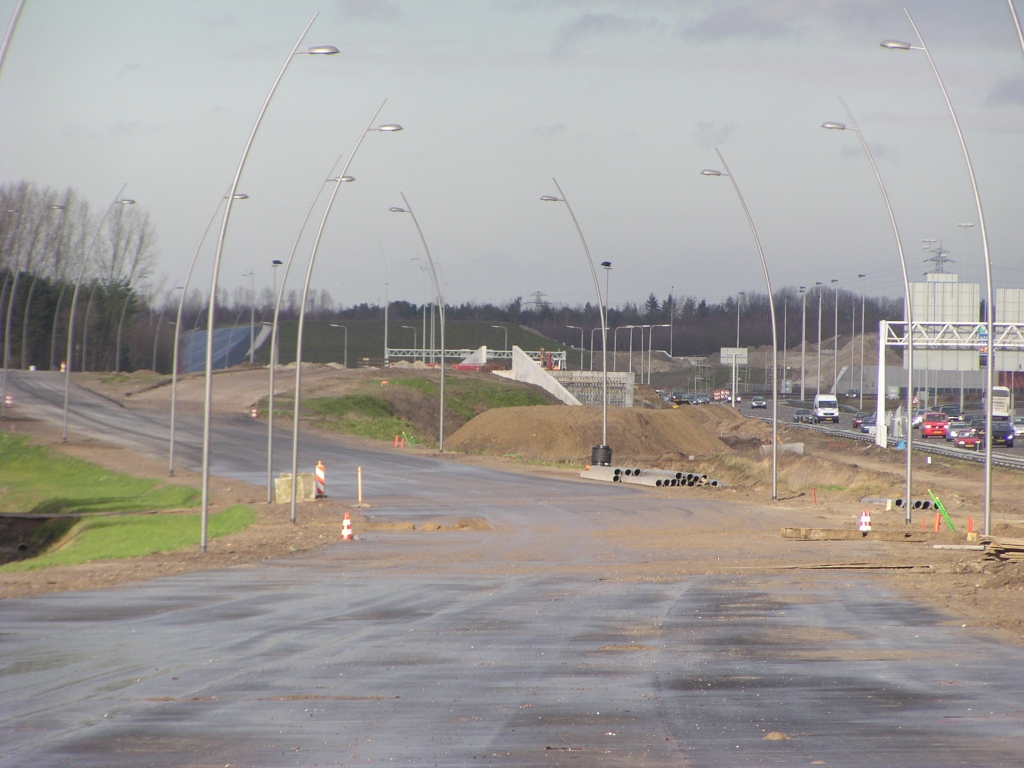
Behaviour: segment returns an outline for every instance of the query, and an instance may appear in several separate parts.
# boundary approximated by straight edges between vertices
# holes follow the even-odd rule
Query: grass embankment
[[[199,502],[199,492],[195,489],[117,473],[78,459],[53,452],[42,446],[29,446],[25,438],[0,431],[0,512],[29,512],[35,514],[72,514],[105,511],[144,511],[193,507]]]
[[[303,401],[304,408],[318,425],[349,434],[385,440],[404,434],[419,442],[431,444],[436,440],[440,387],[439,377],[433,374],[429,378],[401,376],[388,380],[388,386],[381,386],[379,379],[368,383],[366,392],[332,397],[311,398]],[[445,399],[446,433],[452,433],[480,413],[490,409],[529,405],[547,405],[550,401],[536,389],[515,382],[473,374],[446,375]]]
[[[28,546],[21,556],[29,557],[0,567],[0,571],[19,571],[55,565],[76,564],[96,560],[125,558],[179,549],[199,543],[199,516],[195,514],[169,514],[89,516],[99,512],[131,512],[188,508],[198,505],[199,492],[195,489],[117,473],[78,459],[54,452],[42,446],[30,446],[24,437],[0,431],[0,511],[54,516],[30,531],[26,530],[27,521],[18,522],[15,543]],[[209,518],[209,537],[223,536],[255,523],[255,514],[247,507],[231,507]]]
[[[82,519],[73,525],[54,547],[40,556],[0,566],[0,572],[25,571],[57,565],[71,565],[100,560],[122,559],[157,553],[173,551],[200,544],[200,514],[155,514],[94,517]],[[208,518],[208,537],[212,539],[242,530],[257,521],[255,514],[250,507],[238,505],[227,508]],[[51,521],[51,526],[65,521]]]

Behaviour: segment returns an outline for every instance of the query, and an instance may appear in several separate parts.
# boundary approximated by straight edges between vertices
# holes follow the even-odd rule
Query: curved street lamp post
[[[608,390],[606,306],[602,296],[593,260],[583,234],[582,230],[568,201],[557,181],[554,177],[552,179],[560,196],[543,195],[540,199],[546,202],[563,202],[571,217],[580,239],[587,261],[593,281],[600,313],[602,340],[602,443],[592,451],[591,461],[595,464],[610,464],[611,456],[611,450],[608,445],[607,428]],[[610,262],[602,262],[607,270],[610,266]],[[606,457],[607,461],[598,461]]]
[[[772,499],[776,500],[778,496],[777,480],[778,468],[777,454],[778,446],[778,349],[777,322],[774,301],[768,268],[756,229],[746,204],[737,183],[720,151],[716,148],[717,153],[723,165],[724,171],[706,169],[700,173],[709,176],[725,176],[729,177],[743,209],[755,241],[760,258],[766,283],[772,324],[773,348],[772,356],[773,380],[772,447]]]
[[[403,130],[400,125],[390,124],[373,127],[373,123],[386,102],[385,98],[373,114],[365,129],[361,133],[338,178],[333,180],[335,185],[324,211],[314,240],[301,295],[298,322],[295,363],[296,367],[294,398],[291,472],[292,476],[290,511],[291,522],[296,522],[296,508],[298,481],[298,448],[300,413],[302,355],[304,335],[304,324],[309,288],[319,246],[332,206],[343,182],[355,181],[347,172],[366,135],[371,132],[395,132]]]
[[[445,390],[445,303],[432,256],[419,223],[404,194],[399,192],[405,204],[404,208],[395,206],[388,208],[391,213],[407,213],[411,216],[426,254],[431,278],[434,286],[439,315],[440,331],[440,403],[439,426],[439,452],[443,453]]]
[[[292,60],[298,54],[321,55],[331,55],[339,53],[338,49],[332,46],[315,46],[299,52],[299,46],[318,14],[314,13],[287,57],[271,87],[248,137],[230,187],[220,228],[212,272],[208,317],[206,346],[202,462],[202,499],[200,548],[204,553],[207,549],[207,527],[209,507],[210,441],[212,401],[213,347],[218,279],[224,243],[233,202],[245,163],[259,127],[279,84]]]
[[[989,244],[983,209],[970,155],[956,114],[938,70],[926,45],[908,10],[903,9],[919,41],[919,46],[896,40],[884,40],[880,46],[892,50],[921,50],[925,53],[951,115],[967,167],[977,211],[979,227],[982,239],[986,280],[986,309],[988,352],[985,385],[985,414],[986,428],[984,472],[984,535],[991,534],[992,459],[992,426],[993,416],[992,391],[994,383],[995,353],[994,319],[995,315],[994,292]],[[913,316],[908,313],[908,338],[911,334]],[[908,429],[908,448],[912,430]],[[911,501],[908,495],[907,501],[908,507]]]
[[[169,450],[169,476],[174,476],[175,433],[176,423],[176,389],[178,377],[180,341],[180,330],[184,304],[186,299],[187,291],[201,248],[216,218],[221,206],[228,195],[224,195],[218,203],[206,227],[194,252],[183,283],[181,296],[179,300],[176,316],[172,357],[172,377]],[[235,193],[234,199],[248,199],[248,195],[241,193]]]

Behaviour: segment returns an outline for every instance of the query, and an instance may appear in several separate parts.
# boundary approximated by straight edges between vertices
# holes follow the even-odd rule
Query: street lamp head
[[[327,45],[323,45],[319,46],[312,46],[304,52],[313,55],[334,55],[339,53],[339,49],[333,46]]]
[[[838,279],[831,279],[831,283],[835,284],[835,283],[839,282]]]
[[[715,169],[705,169],[701,171],[701,175],[710,176],[721,176],[724,174],[720,171]]]
[[[400,207],[390,207],[389,210],[391,212],[400,213],[404,213],[409,212],[408,210]]]
[[[540,198],[543,201],[555,201],[557,202],[562,200],[563,199],[555,196],[545,195]]]
[[[237,193],[232,196],[232,199],[241,200],[249,199],[248,195],[244,193]]]
[[[867,275],[863,274],[858,274],[858,278],[863,278]]]
[[[276,268],[277,267],[282,265],[283,264],[282,260],[277,259],[273,259],[275,260],[272,260],[272,266]]]
[[[601,262],[601,266],[605,268],[606,269],[610,269],[611,267],[611,262],[609,261],[603,261],[605,262]]]
[[[959,223],[958,226],[964,228],[971,228],[975,226],[975,224],[974,223],[966,222],[962,222],[964,223]]]
[[[898,50],[908,50],[913,46],[908,42],[890,39],[888,39],[881,42],[880,46],[884,48]]]
[[[335,179],[335,181],[340,182],[348,183],[356,181],[355,177],[348,175],[346,175]]]
[[[60,204],[50,205],[50,210],[65,210],[67,206]]]
[[[806,291],[806,286],[799,286],[799,292],[802,293]]]
[[[132,199],[122,199],[117,201],[117,204],[124,205],[132,205],[136,204],[136,201]]]
[[[396,124],[385,124],[372,129],[373,130],[383,132],[394,132],[403,131],[403,126]]]
[[[845,130],[848,128],[845,124],[837,122],[828,121],[823,123],[822,123],[821,127],[826,129],[833,130]]]

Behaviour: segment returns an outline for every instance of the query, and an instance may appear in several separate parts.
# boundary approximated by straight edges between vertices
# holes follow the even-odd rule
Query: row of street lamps
[[[272,467],[274,373],[277,362],[278,324],[281,300],[290,267],[300,238],[313,208],[326,184],[333,183],[334,187],[318,229],[306,271],[298,327],[293,419],[291,521],[296,519],[298,441],[301,386],[301,358],[306,300],[319,244],[331,208],[342,183],[354,181],[346,172],[367,133],[372,131],[391,132],[403,130],[400,125],[392,124],[371,127],[383,106],[383,102],[360,136],[341,173],[334,177],[334,167],[320,186],[303,221],[288,259],[280,288],[277,292],[271,342],[267,463],[268,475],[268,501],[272,501]],[[213,346],[218,278],[231,210],[235,200],[248,197],[238,191],[239,181],[256,134],[273,96],[292,59],[298,54],[331,55],[339,52],[334,46],[316,46],[298,50],[316,17],[315,13],[286,59],[265,100],[246,143],[229,190],[221,201],[224,207],[214,260],[207,314],[202,463],[202,481],[201,548],[206,551],[209,493]],[[754,222],[736,179],[720,151],[715,149],[724,170],[706,169],[700,172],[705,176],[729,178],[748,222],[761,263],[768,295],[773,337],[772,383],[773,401],[772,424],[772,498],[777,500],[778,446],[778,347],[777,320],[769,270]],[[608,385],[607,346],[607,272],[611,266],[610,262],[601,263],[606,270],[606,288],[603,296],[590,251],[576,216],[557,180],[553,179],[558,195],[543,195],[541,201],[564,203],[578,234],[594,285],[600,316],[602,343],[602,424],[601,445],[593,447],[592,463],[608,463],[611,459],[607,430]],[[920,50],[925,53],[950,112],[963,152],[974,194],[983,246],[987,284],[987,337],[994,340],[993,288],[987,231],[983,211],[970,156],[955,112],[934,62],[910,14],[904,9],[920,45],[894,40],[883,41],[880,46],[892,50]],[[868,146],[848,106],[840,99],[850,123],[826,122],[821,127],[830,130],[853,131],[857,134],[879,185],[892,227],[904,280],[906,317],[908,322],[907,345],[907,367],[913,372],[914,339],[912,329],[913,313],[907,267],[895,218],[882,180]],[[419,222],[403,193],[404,207],[391,207],[392,212],[410,214],[425,250],[440,316],[441,350],[441,401],[438,438],[439,450],[443,451],[444,429],[444,411],[445,303],[434,262]],[[133,200],[121,197],[123,186],[104,215],[85,252],[75,285],[69,323],[67,364],[65,374],[63,440],[67,438],[67,414],[74,321],[81,281],[93,247],[106,219],[117,206],[134,204]],[[198,253],[220,208],[219,203],[190,264],[182,291],[175,328],[174,358],[172,378],[170,473],[174,472],[174,430],[180,323],[185,294]],[[912,446],[910,423],[912,408],[913,388],[908,386],[907,401],[906,484],[907,513],[906,522],[910,522],[910,500],[912,496]],[[985,441],[985,532],[989,534],[991,518],[991,441]],[[986,373],[986,433],[991,434],[994,365],[989,364]],[[5,329],[4,352],[4,384],[5,388],[10,327]],[[806,289],[801,287],[803,302],[803,332],[806,339]],[[879,412],[884,411],[884,392],[879,392]],[[819,341],[821,320],[820,304],[822,291],[819,290]],[[801,365],[803,370],[805,350],[805,343],[801,349]],[[648,351],[648,378],[652,368]],[[581,331],[581,368],[583,328],[573,327]],[[837,280],[831,282],[838,297]],[[640,326],[649,328],[652,336],[654,328],[666,326]],[[630,344],[632,348],[632,326],[623,326],[630,329]],[[820,383],[820,352],[819,348],[818,378]],[[835,323],[838,330],[838,300]],[[276,284],[276,268],[281,262],[274,260]],[[1024,48],[1024,32],[1020,40]],[[805,393],[802,380],[801,397]],[[1021,31],[1014,10],[1014,19]]]

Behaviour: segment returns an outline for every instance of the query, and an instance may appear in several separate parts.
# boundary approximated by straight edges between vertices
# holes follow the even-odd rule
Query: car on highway
[[[1012,418],[1011,422],[1014,428],[1015,436],[1020,436],[1024,435],[1024,416],[1017,416]]]
[[[853,421],[853,428],[858,429],[860,428],[864,419],[872,413],[859,411],[854,414]]]
[[[916,428],[920,427],[923,420],[924,416],[928,411],[922,408],[917,408],[914,410],[914,414],[912,422],[912,427]]]
[[[847,398],[859,398],[860,394],[860,391],[856,389],[850,389],[845,392],[844,396]]]
[[[711,400],[710,396],[706,393],[699,393],[692,396],[690,402],[697,405],[709,404]]]
[[[863,418],[860,428],[860,431],[867,434],[873,434],[877,427],[877,416],[873,414]]]
[[[669,397],[670,402],[677,404],[690,404],[692,401],[691,396],[679,390],[674,390]]]
[[[793,417],[794,422],[799,423],[814,423],[814,416],[810,409],[801,408],[796,410]]]
[[[946,423],[945,439],[951,442],[962,436],[969,434],[971,429],[969,422],[962,420],[952,420]]]
[[[955,404],[949,404],[947,405],[942,405],[935,409],[938,412],[947,414],[951,420],[958,420],[962,418],[963,412],[959,405]]]
[[[972,431],[957,438],[953,442],[956,447],[972,450],[978,450],[982,440],[980,436],[974,434],[972,429]]]
[[[922,419],[921,434],[922,438],[933,436],[945,437],[946,426],[950,420],[948,414],[937,412],[927,412]]]
[[[1014,439],[1015,435],[1012,423],[1007,419],[994,419],[992,427],[992,445],[1002,445],[1011,448],[1014,446]],[[985,437],[985,419],[976,419],[971,422],[972,433],[982,442]]]
[[[764,397],[760,396],[754,396],[751,400],[750,406],[752,410],[756,408],[761,409],[767,409],[767,403]]]
[[[813,406],[813,412],[816,423],[823,421],[831,421],[837,425],[839,422],[839,407],[835,395],[827,394],[820,394],[815,396]]]

